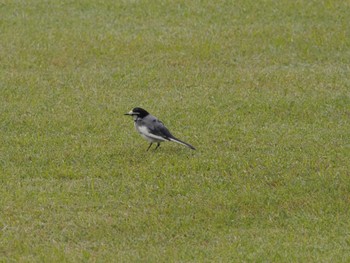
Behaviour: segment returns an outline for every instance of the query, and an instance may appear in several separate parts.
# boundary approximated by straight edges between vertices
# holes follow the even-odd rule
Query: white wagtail
[[[148,151],[153,143],[157,143],[155,150],[160,146],[160,142],[166,141],[170,141],[178,143],[186,146],[194,150],[196,149],[193,146],[174,137],[164,125],[163,123],[143,109],[138,107],[136,107],[129,112],[123,115],[129,115],[133,117],[135,127],[142,137],[150,142],[150,144],[146,151]]]

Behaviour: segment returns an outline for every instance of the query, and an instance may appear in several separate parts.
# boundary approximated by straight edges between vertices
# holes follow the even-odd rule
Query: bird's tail
[[[173,138],[169,138],[170,141],[178,143],[188,147],[193,150],[196,150],[193,146],[176,138],[174,136]]]

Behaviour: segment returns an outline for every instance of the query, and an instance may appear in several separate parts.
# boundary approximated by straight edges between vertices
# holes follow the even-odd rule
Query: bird
[[[136,107],[123,115],[128,115],[133,117],[135,127],[139,134],[150,143],[147,149],[147,151],[150,149],[153,143],[157,143],[155,150],[159,147],[161,142],[168,141],[175,142],[188,147],[193,150],[196,149],[191,145],[174,137],[170,132],[164,125],[163,123],[144,109],[139,107]]]

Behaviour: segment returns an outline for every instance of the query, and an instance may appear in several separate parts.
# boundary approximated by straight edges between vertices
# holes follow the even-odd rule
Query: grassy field
[[[350,2],[341,0],[311,0],[165,1],[103,1],[4,0],[0,5],[0,262],[350,262]],[[197,152],[173,143],[165,143],[156,151],[145,152],[148,144],[135,132],[131,118],[122,115],[135,106],[143,107],[162,120],[175,136],[194,145]]]

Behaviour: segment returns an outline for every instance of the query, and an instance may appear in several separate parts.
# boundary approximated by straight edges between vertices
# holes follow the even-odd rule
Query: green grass
[[[350,66],[350,3],[340,0],[302,1],[241,1],[38,1],[5,0],[0,3],[0,233],[0,261],[9,262],[275,262],[348,262],[350,258]],[[134,130],[132,120],[122,114],[137,106],[144,107],[163,121],[175,136],[194,145],[198,151],[192,151],[177,144],[165,143],[156,151],[145,152],[148,145]]]

